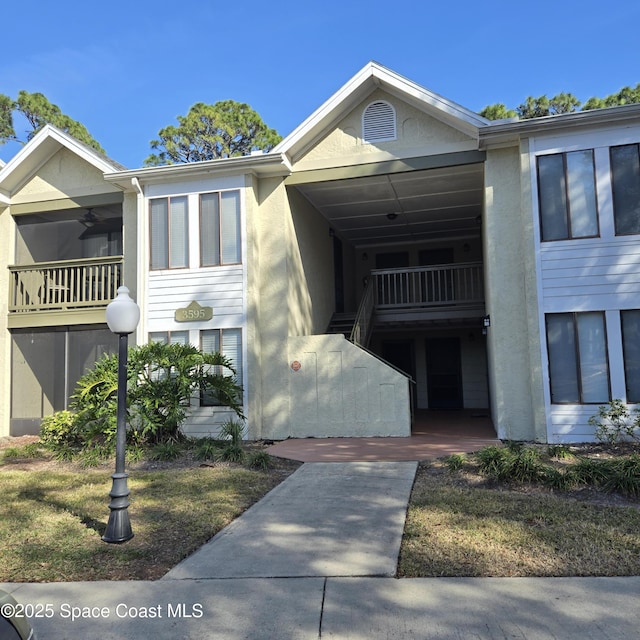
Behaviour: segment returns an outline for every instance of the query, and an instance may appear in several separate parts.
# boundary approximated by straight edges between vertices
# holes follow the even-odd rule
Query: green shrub
[[[178,442],[167,441],[169,442],[161,442],[153,446],[149,456],[151,460],[158,461],[170,461],[179,458],[183,454],[183,449]]]
[[[600,487],[605,483],[610,472],[609,464],[605,461],[582,457],[579,457],[578,461],[571,466],[571,471],[577,485]]]
[[[475,455],[479,463],[480,471],[490,478],[499,482],[507,481],[508,477],[510,462],[513,457],[513,452],[505,447],[493,446],[489,446],[477,452]]]
[[[263,449],[259,449],[261,450],[254,451],[249,455],[248,466],[253,469],[264,470],[269,469],[272,465],[272,457]]]
[[[180,429],[189,414],[191,398],[204,392],[215,396],[222,405],[230,407],[241,417],[241,388],[237,385],[231,361],[219,353],[205,353],[191,345],[150,343],[131,350],[129,356],[130,365],[129,372],[130,387],[129,396],[131,410],[136,416],[143,440],[154,443],[185,440]]]
[[[509,468],[507,472],[510,479],[517,482],[521,482],[525,483],[529,482],[534,483],[544,479],[544,467],[537,449],[529,447],[524,447],[513,452],[513,458],[511,459]]]
[[[570,467],[566,469],[560,469],[550,466],[545,466],[542,471],[542,476],[541,480],[544,485],[553,490],[562,491],[566,491],[575,487],[577,483],[576,479]]]
[[[127,368],[128,384],[127,439],[130,446],[184,441],[180,428],[190,413],[191,398],[204,391],[214,395],[223,405],[231,407],[241,418],[241,389],[237,386],[230,360],[218,353],[207,354],[190,345],[152,343],[130,348]],[[116,355],[104,355],[78,382],[71,404],[72,411],[59,412],[43,420],[41,434],[42,443],[63,459],[69,459],[82,449],[88,450],[86,459],[90,464],[106,451],[108,455],[115,450],[117,427],[117,387],[118,359]]]
[[[55,452],[62,450],[76,450],[80,449],[83,443],[82,433],[76,420],[75,414],[70,411],[59,411],[50,416],[46,416],[41,422],[40,441],[45,447]]]
[[[589,424],[595,428],[594,435],[599,442],[603,442],[612,445],[624,440],[628,440],[633,438],[637,438],[637,430],[640,425],[640,415],[636,410],[633,418],[627,407],[620,399],[613,399],[607,405],[603,405],[598,408],[598,413],[589,418]]]
[[[202,438],[195,443],[194,448],[194,455],[197,460],[214,460],[219,456],[220,450],[220,443],[211,438]]]
[[[223,441],[223,445],[218,455],[218,459],[231,462],[243,462],[247,456],[242,444],[245,428],[243,424],[231,418],[221,425],[219,432],[219,438]]]
[[[32,442],[22,446],[6,448],[3,452],[3,457],[7,459],[13,459],[30,458],[30,459],[42,457],[44,452],[43,446],[38,442]]]
[[[608,466],[609,472],[602,485],[604,490],[610,492],[616,492],[630,497],[637,498],[640,494],[640,455],[635,454],[630,457],[612,461]]]
[[[453,473],[459,471],[463,466],[466,461],[466,456],[463,454],[452,454],[445,458],[444,462],[450,472]]]
[[[574,455],[571,451],[567,445],[561,444],[557,444],[553,445],[548,445],[547,450],[547,454],[550,458],[563,459],[568,459],[574,457]]]
[[[527,447],[519,443],[514,443],[510,446],[502,447],[494,446],[485,448],[476,453],[481,472],[498,482],[537,482],[544,479],[544,466],[537,450],[531,447]]]

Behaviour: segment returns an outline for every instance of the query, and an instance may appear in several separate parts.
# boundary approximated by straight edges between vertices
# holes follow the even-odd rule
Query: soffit
[[[297,188],[327,220],[339,236],[356,246],[412,242],[467,237],[478,234],[483,205],[484,183],[483,163],[470,164],[413,171],[300,184],[289,188]]]

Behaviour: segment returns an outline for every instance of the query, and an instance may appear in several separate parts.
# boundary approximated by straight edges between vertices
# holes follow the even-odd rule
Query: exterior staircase
[[[354,313],[334,313],[331,319],[326,333],[331,334],[342,334],[349,340],[354,325],[356,314]]]

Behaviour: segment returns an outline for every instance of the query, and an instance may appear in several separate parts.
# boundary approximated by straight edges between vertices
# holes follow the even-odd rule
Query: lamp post
[[[135,331],[140,317],[140,310],[138,306],[129,296],[129,289],[125,286],[120,286],[117,291],[117,297],[106,307],[106,318],[109,329],[114,333],[119,335],[117,408],[116,463],[111,492],[110,514],[106,530],[101,539],[108,543],[124,543],[133,537],[128,511],[129,502],[128,497],[130,492],[127,483],[128,474],[124,472],[125,462],[126,434],[126,410],[128,335]]]

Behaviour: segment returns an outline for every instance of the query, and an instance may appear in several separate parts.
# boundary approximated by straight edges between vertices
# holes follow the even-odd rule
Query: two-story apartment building
[[[143,310],[135,341],[187,342],[229,355],[239,372],[249,438],[349,435],[410,435],[413,411],[433,409],[470,409],[490,414],[500,439],[575,442],[594,438],[587,418],[612,397],[639,403],[640,256],[636,241],[640,232],[640,105],[529,120],[492,122],[371,62],[269,153],[197,163],[127,170],[48,126],[0,171],[0,335],[0,434],[37,432],[40,417],[65,407],[81,372],[116,343],[104,324],[104,308],[120,283],[126,283]],[[186,431],[194,436],[213,433],[229,413],[205,398],[195,398]]]

